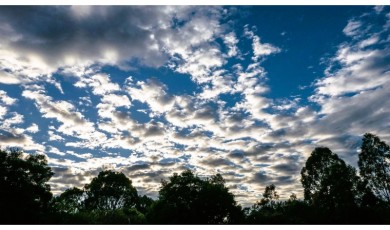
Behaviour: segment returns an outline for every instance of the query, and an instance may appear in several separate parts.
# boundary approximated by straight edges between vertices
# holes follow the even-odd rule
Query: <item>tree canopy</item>
[[[328,148],[324,147],[319,147],[314,149],[311,155],[307,160],[305,165],[301,171],[301,180],[304,190],[304,199],[310,204],[318,208],[322,212],[335,214],[339,212],[340,217],[334,216],[336,218],[345,218],[348,214],[348,210],[353,210],[356,206],[356,198],[357,194],[356,187],[358,186],[359,180],[356,174],[356,170],[352,167],[348,165]]]
[[[60,196],[56,197],[54,197],[53,201],[54,207],[55,205],[56,210],[62,213],[74,214],[85,209],[85,203],[86,195],[84,191],[83,190],[76,187],[74,187],[64,191]]]
[[[50,167],[48,165],[44,155],[30,155],[24,156],[22,151],[14,148],[15,149],[4,150],[0,150],[0,210],[1,208],[0,219],[1,223],[39,223],[43,221],[42,218],[48,210],[49,203],[52,197],[52,193],[50,191],[50,187],[47,183],[53,174]]]
[[[137,190],[132,186],[132,181],[126,177],[123,173],[116,172],[109,170],[100,172],[98,176],[92,179],[91,183],[85,186],[86,193],[87,197],[85,201],[85,205],[87,209],[94,210],[114,210],[124,208],[131,208],[136,206],[138,198]]]
[[[68,189],[58,196],[53,199],[53,207],[58,215],[59,222],[66,223],[91,224],[118,224],[141,223],[145,222],[144,214],[139,211],[145,212],[150,205],[151,199],[143,197],[140,203],[136,188],[132,187],[132,182],[123,173],[106,170],[100,172],[97,177],[93,178],[90,183],[85,185],[83,189],[75,188]]]
[[[159,193],[159,198],[152,213],[152,217],[156,223],[167,224],[210,224],[233,223],[239,218],[240,208],[235,202],[233,194],[229,192],[221,175],[218,174],[207,179],[203,180],[197,176],[191,171],[187,170],[179,175],[175,174],[167,181],[162,181],[162,187]]]
[[[361,147],[361,151],[359,155],[358,165],[360,170],[360,174],[362,178],[370,190],[380,199],[390,204],[390,149],[389,145],[379,139],[380,138],[370,133],[366,133],[363,138],[363,142]]]

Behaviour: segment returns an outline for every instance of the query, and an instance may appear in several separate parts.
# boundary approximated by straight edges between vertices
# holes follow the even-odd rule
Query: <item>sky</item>
[[[390,6],[374,6],[29,6],[0,6],[0,144],[1,148],[20,147],[28,154],[45,154],[55,174],[50,181],[52,192],[57,195],[66,189],[75,186],[81,188],[102,170],[109,169],[122,172],[131,179],[139,194],[157,198],[162,179],[166,179],[189,168],[202,178],[220,173],[239,204],[249,206],[261,198],[265,185],[274,184],[282,200],[294,193],[301,198],[300,170],[315,147],[327,146],[349,164],[356,166],[362,135],[368,131],[390,143]]]

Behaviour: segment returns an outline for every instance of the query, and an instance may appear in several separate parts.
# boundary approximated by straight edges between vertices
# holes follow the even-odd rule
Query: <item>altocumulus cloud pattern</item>
[[[346,6],[338,7],[289,7],[255,6],[251,7],[129,6],[53,6],[11,7],[1,6],[0,11],[0,143],[2,147],[20,146],[28,153],[44,153],[55,174],[51,181],[52,191],[57,194],[73,186],[81,187],[104,168],[115,169],[126,174],[140,193],[156,197],[161,180],[185,169],[191,169],[201,176],[209,176],[220,172],[240,204],[249,205],[258,200],[265,186],[272,183],[276,185],[282,198],[287,198],[291,192],[302,194],[299,172],[310,153],[316,146],[331,146],[333,151],[350,164],[356,165],[362,134],[371,132],[390,142],[390,51],[389,40],[390,16],[389,7]]]

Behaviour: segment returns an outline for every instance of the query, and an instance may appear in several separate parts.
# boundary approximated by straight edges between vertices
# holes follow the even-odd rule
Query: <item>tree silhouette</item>
[[[263,194],[263,197],[260,202],[261,205],[265,205],[269,204],[272,205],[279,199],[279,195],[277,194],[275,185],[273,184],[272,184],[268,186],[267,185]]]
[[[68,189],[59,196],[54,198],[53,199],[53,203],[54,207],[57,211],[61,213],[74,214],[79,212],[85,209],[85,203],[86,195],[84,191],[78,188],[74,187],[70,189]]]
[[[376,136],[370,133],[366,133],[363,138],[363,142],[361,147],[361,151],[359,155],[359,159],[358,164],[360,170],[360,174],[362,178],[370,190],[380,199],[385,201],[390,204],[390,149],[389,145],[382,141]]]
[[[146,223],[146,219],[144,213],[136,209],[139,208],[143,211],[149,210],[152,201],[149,197],[144,196],[139,199],[136,189],[132,186],[132,182],[124,174],[108,170],[109,171],[103,171],[82,189],[76,188],[68,189],[59,196],[54,198],[52,202],[52,206],[57,215],[55,215],[58,223],[67,224],[135,224]]]
[[[40,223],[44,221],[44,214],[48,212],[49,205],[52,195],[50,191],[50,187],[47,183],[53,174],[50,167],[48,167],[47,162],[44,155],[28,155],[24,156],[21,150],[15,148],[8,150],[0,150],[0,221],[2,224],[9,223],[19,224],[24,223]]]
[[[132,182],[122,173],[115,172],[110,170],[99,172],[98,176],[92,179],[91,183],[86,185],[85,188],[87,197],[85,201],[85,205],[88,210],[114,210],[124,208],[132,208],[136,206],[138,198],[137,190],[132,186]]]
[[[287,203],[282,201],[278,201],[280,197],[276,191],[276,186],[273,184],[270,185],[266,186],[264,191],[262,195],[264,197],[260,201],[256,202],[248,211],[247,218],[247,223],[252,224],[275,224],[296,223],[288,218],[294,218],[290,213],[286,214],[287,207]]]
[[[236,223],[241,216],[241,208],[236,205],[233,194],[229,192],[221,175],[216,175],[208,179],[203,180],[193,174],[191,171],[187,170],[179,175],[175,173],[168,181],[163,181],[161,189],[159,193],[159,199],[153,207],[153,210],[150,216],[153,223],[166,224],[211,224]]]
[[[356,189],[359,181],[354,168],[345,164],[346,163],[329,149],[325,147],[321,147],[315,149],[307,160],[306,163],[301,172],[301,181],[304,188],[304,200],[315,207],[324,212],[333,214],[331,221],[341,221],[342,218],[346,219],[348,214],[348,210],[352,210],[357,206],[355,201],[357,194]]]
[[[289,201],[292,202],[297,200],[297,197],[295,193],[292,193],[290,196]]]
[[[149,197],[145,195],[138,197],[138,203],[137,201],[136,209],[142,213],[146,214],[151,211],[150,210],[155,201]]]

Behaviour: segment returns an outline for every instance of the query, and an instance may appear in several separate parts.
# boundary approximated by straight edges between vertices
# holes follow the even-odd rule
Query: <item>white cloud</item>
[[[48,132],[49,136],[49,140],[52,141],[62,141],[65,139],[59,135],[55,134],[54,131],[49,130]]]
[[[39,91],[23,90],[22,96],[28,99],[34,100],[37,106],[43,115],[43,117],[56,119],[63,123],[68,123],[74,125],[81,125],[86,123],[84,117],[81,113],[73,111],[75,110],[74,105],[66,101],[52,101],[52,97],[44,95],[44,91]]]
[[[379,37],[378,35],[374,35],[366,39],[361,41],[358,46],[360,47],[358,48],[365,48],[369,46],[377,44],[378,40],[379,42]]]
[[[221,94],[234,92],[234,82],[231,75],[225,71],[221,70],[219,71],[214,71],[211,77],[210,85],[207,85],[203,86],[203,92],[199,94],[199,97],[205,99],[214,99],[220,95]]]
[[[233,32],[231,32],[224,36],[224,42],[228,48],[228,54],[227,52],[228,57],[233,57],[237,55],[239,51],[237,45],[239,41],[237,38],[235,33]]]
[[[248,25],[244,25],[244,34],[247,38],[252,39],[252,46],[254,57],[253,55],[252,60],[256,62],[260,58],[264,56],[267,56],[274,53],[278,53],[281,52],[281,49],[268,43],[261,43],[259,35],[255,35],[255,34],[253,30],[257,30],[257,28],[252,26],[252,30],[250,30]]]
[[[80,97],[79,100],[78,104],[81,106],[83,105],[86,106],[92,106],[92,102],[90,98],[91,97],[85,96],[87,97]]]
[[[142,81],[137,82],[135,85],[130,85],[125,88],[132,100],[137,100],[144,103],[148,104],[153,113],[160,114],[168,111],[172,108],[174,101],[174,97],[167,93],[166,86],[154,78],[150,78],[146,82]]]
[[[252,42],[253,51],[254,55],[253,60],[256,61],[263,56],[267,56],[274,53],[278,53],[281,51],[280,48],[274,46],[268,43],[261,43],[260,41],[260,37],[256,36],[253,36],[253,44]]]
[[[16,112],[12,112],[8,114],[11,115],[11,116],[4,121],[3,122],[1,126],[6,129],[8,129],[12,127],[13,125],[18,124],[22,124],[24,121],[24,117],[23,115]]]
[[[0,119],[4,119],[3,118],[7,113],[8,110],[7,107],[1,106],[0,104]]]
[[[385,8],[384,7],[383,5],[378,5],[374,7],[374,9],[376,12],[377,13],[383,12],[381,11]]]
[[[76,143],[67,143],[67,145],[71,145],[81,147],[83,148],[88,147],[93,147],[100,146],[102,142],[107,138],[102,132],[96,131],[93,123],[85,119],[84,115],[77,111],[74,105],[66,101],[55,101],[50,97],[45,95],[42,89],[36,91],[32,91],[28,89],[23,91],[22,96],[28,99],[34,100],[37,107],[42,114],[44,118],[51,118],[57,120],[62,124],[55,130],[66,135],[71,136],[77,137],[79,139],[83,140],[83,142]],[[53,133],[50,135],[50,139],[53,140],[62,139],[57,135]]]
[[[4,104],[10,106],[8,105],[13,105],[17,100],[17,99],[9,97],[5,91],[1,90],[0,91],[0,101]]]
[[[37,133],[39,130],[39,128],[37,124],[33,123],[31,126],[26,129],[26,131],[27,131],[31,133]]]
[[[366,90],[369,90],[387,83],[390,75],[390,72],[387,71],[388,65],[386,61],[390,56],[389,49],[377,49],[361,50],[361,48],[354,46],[351,47],[343,45],[340,48],[335,58],[336,62],[341,63],[343,67],[337,70],[331,74],[320,80],[316,84],[318,94],[334,96],[339,96],[348,93],[355,93]]]
[[[178,66],[176,69],[179,73],[185,73],[189,74],[195,82],[202,84],[210,81],[211,79],[211,71],[223,65],[225,61],[220,50],[214,47],[203,47],[195,50],[190,56],[185,59],[185,63]]]
[[[57,148],[52,146],[48,146],[48,152],[51,153],[61,156],[65,156],[66,154],[62,152]]]
[[[349,20],[347,25],[346,26],[343,30],[344,34],[348,36],[352,37],[359,34],[359,29],[361,28],[362,24],[360,21],[353,20]]]
[[[75,84],[76,87],[84,88],[88,86],[92,88],[92,93],[96,95],[102,95],[120,90],[119,85],[115,83],[112,83],[110,78],[109,75],[103,73],[99,73],[94,75],[89,78],[85,77],[82,78],[77,82]]]
[[[115,112],[117,107],[123,107],[127,109],[129,109],[131,105],[129,98],[125,95],[110,94],[102,95],[101,102],[95,107],[98,108],[98,115],[102,118],[113,118]]]
[[[94,156],[90,153],[80,154],[76,153],[73,151],[66,151],[67,154],[75,156],[78,158],[85,159],[89,159],[93,157]]]
[[[0,69],[0,83],[5,84],[20,84],[22,82],[20,78],[19,77],[4,71],[1,71]]]

